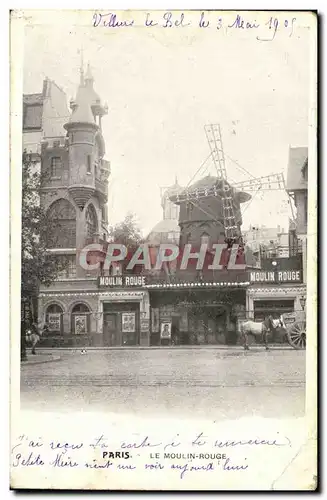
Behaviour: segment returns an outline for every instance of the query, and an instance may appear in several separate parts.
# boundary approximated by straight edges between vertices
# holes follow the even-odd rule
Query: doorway
[[[118,346],[139,345],[139,326],[140,322],[139,303],[122,303],[119,302],[115,303],[104,303],[103,308],[103,345],[108,347],[113,346]]]
[[[103,320],[103,344],[108,347],[115,346],[121,346],[121,328],[119,324],[118,317],[118,313],[105,313]]]

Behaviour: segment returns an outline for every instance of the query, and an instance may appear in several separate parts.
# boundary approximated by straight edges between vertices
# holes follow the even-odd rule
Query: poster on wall
[[[163,339],[170,339],[171,337],[171,322],[162,322],[161,324],[160,337]]]
[[[135,313],[123,313],[122,316],[122,332],[126,333],[131,332],[135,332]]]
[[[47,319],[49,331],[60,331],[60,327],[61,315],[60,313],[49,313],[48,315],[48,319]]]
[[[87,332],[87,317],[84,315],[78,315],[74,317],[75,329],[75,334],[86,334]]]
[[[159,332],[159,308],[152,308],[151,315],[152,322],[151,326],[152,332],[157,333]]]
[[[145,318],[141,318],[140,322],[141,332],[147,332],[149,329],[149,319]]]

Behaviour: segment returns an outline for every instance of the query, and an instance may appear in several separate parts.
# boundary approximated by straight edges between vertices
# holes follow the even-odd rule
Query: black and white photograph
[[[281,11],[124,10],[110,11],[15,10],[11,12],[13,141],[11,197],[18,208],[10,230],[21,240],[17,266],[21,271],[16,284],[11,334],[17,349],[10,354],[19,385],[11,390],[18,399],[11,449],[11,487],[39,489],[247,490],[264,489],[314,490],[317,479],[315,454],[293,463],[302,439],[315,444],[316,351],[317,167],[316,121],[317,97],[317,20],[315,12]],[[115,444],[109,442],[109,429],[96,416],[112,421]],[[91,469],[100,474],[97,483]]]

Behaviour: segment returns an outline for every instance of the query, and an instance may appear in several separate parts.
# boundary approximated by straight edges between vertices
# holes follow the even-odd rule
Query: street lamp
[[[304,310],[306,302],[306,298],[305,296],[301,296],[301,298],[299,300],[300,304],[302,308],[302,310]]]

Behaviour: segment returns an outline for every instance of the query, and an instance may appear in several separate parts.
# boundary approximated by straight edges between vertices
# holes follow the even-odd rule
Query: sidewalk
[[[44,352],[49,352],[58,351],[67,352],[71,351],[75,352],[88,351],[100,351],[123,350],[168,350],[166,349],[175,350],[203,350],[207,349],[212,350],[228,350],[235,351],[244,350],[243,346],[235,345],[179,345],[177,346],[114,346],[110,347],[106,346],[93,347],[95,346],[75,347],[50,347],[38,348]],[[295,350],[287,344],[269,344],[269,349],[280,350]],[[260,344],[251,344],[250,348],[260,348],[264,349],[264,345]]]
[[[58,361],[61,359],[60,356],[56,355],[46,354],[39,354],[33,355],[29,353],[27,354],[27,358],[25,361],[21,361],[21,365],[31,365],[50,362]]]

